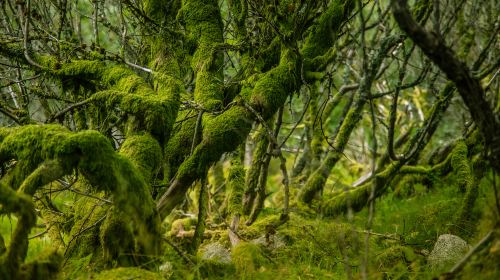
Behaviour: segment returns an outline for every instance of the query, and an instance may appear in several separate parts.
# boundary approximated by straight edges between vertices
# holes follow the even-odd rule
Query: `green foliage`
[[[441,5],[429,0],[410,1],[412,11],[406,18],[414,17],[422,29],[434,31],[417,39],[403,34],[393,16],[399,1],[307,0],[254,1],[250,0],[36,1],[5,0],[0,7],[0,57],[0,279],[330,279],[382,279],[432,279],[444,271],[429,269],[426,259],[440,234],[457,234],[472,246],[493,229],[493,238],[476,251],[456,278],[499,278],[498,212],[497,163],[496,130],[483,128],[498,121],[490,116],[483,120],[484,111],[494,115],[500,84],[495,80],[498,63],[497,21],[498,7],[493,1],[466,1],[460,5]],[[432,63],[441,61],[422,59],[422,53],[433,56],[445,53],[461,78],[440,75]],[[436,33],[443,48],[431,51],[420,43]],[[463,86],[478,85],[472,94],[485,92],[469,100]],[[484,102],[474,110],[469,106],[477,100]],[[467,102],[452,96],[456,89]],[[218,247],[208,254],[205,248]]]

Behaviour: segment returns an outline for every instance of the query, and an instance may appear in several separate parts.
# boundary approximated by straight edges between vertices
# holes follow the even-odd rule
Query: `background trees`
[[[64,274],[85,269],[83,263],[91,263],[96,271],[119,266],[141,266],[154,270],[163,261],[179,258],[190,267],[197,261],[191,259],[207,235],[224,242],[220,232],[227,230],[231,246],[237,275],[254,273],[268,261],[279,267],[271,257],[257,259],[261,249],[244,242],[263,233],[267,242],[281,230],[316,220],[322,229],[338,233],[336,238],[312,234],[315,243],[336,243],[334,258],[341,258],[345,269],[336,269],[327,256],[321,269],[349,277],[356,272],[366,279],[370,273],[385,273],[386,259],[372,258],[371,247],[382,255],[414,252],[404,235],[397,247],[381,248],[371,244],[371,229],[377,227],[377,212],[391,211],[387,197],[411,197],[451,184],[458,193],[439,192],[433,197],[440,202],[444,196],[457,196],[456,213],[437,215],[451,221],[449,225],[433,224],[435,233],[449,232],[471,240],[483,234],[477,223],[491,231],[498,218],[498,212],[475,208],[477,199],[498,203],[495,182],[499,154],[498,83],[498,5],[495,1],[431,0],[403,1],[258,1],[250,0],[46,1],[31,0],[25,1],[2,1],[0,117],[0,199],[2,213],[16,215],[17,223],[8,243],[0,242],[0,275],[9,278],[47,277],[62,268]],[[44,228],[39,236],[49,236],[54,251],[25,264],[31,230],[37,223]],[[167,227],[176,237],[187,235],[184,247],[163,236]],[[216,269],[202,262],[196,269],[210,276]],[[352,213],[366,208],[362,222],[353,220]],[[418,273],[420,268],[408,268],[393,273]],[[301,262],[292,254],[288,254],[289,266]],[[167,244],[172,245],[178,254],[171,257]],[[255,271],[240,270],[255,265]]]

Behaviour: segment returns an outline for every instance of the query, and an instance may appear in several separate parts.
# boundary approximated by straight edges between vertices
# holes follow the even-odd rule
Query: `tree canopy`
[[[496,182],[500,168],[500,40],[500,2],[493,0],[145,0],[6,0],[0,2],[0,279],[129,279],[178,279],[275,279],[279,278],[344,279],[442,278],[499,277],[500,245],[499,227],[500,205]],[[443,234],[451,234],[476,245],[445,265],[435,265],[432,257]]]

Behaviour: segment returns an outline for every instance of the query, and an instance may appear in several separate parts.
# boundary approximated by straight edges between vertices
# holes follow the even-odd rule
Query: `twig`
[[[114,203],[110,200],[102,198],[86,193],[80,191],[73,188],[72,187],[73,184],[69,184],[61,180],[57,180],[65,189],[80,195],[98,200],[107,204],[112,204]]]
[[[57,119],[61,117],[67,113],[73,110],[78,107],[83,106],[91,102],[93,100],[89,98],[89,99],[84,100],[77,103],[75,103],[71,105],[59,112],[54,115],[45,121],[48,123],[52,122]]]
[[[50,230],[51,226],[48,227],[43,231],[32,236],[28,237],[29,240],[42,236],[48,232]]]
[[[41,66],[32,59],[29,54],[28,42],[29,38],[29,25],[30,17],[31,1],[29,0],[27,2],[26,13],[22,13],[24,20],[24,34],[23,47],[24,51],[23,51],[26,61],[30,64],[38,68],[43,69],[43,67]],[[20,9],[22,9],[22,6],[20,6]]]

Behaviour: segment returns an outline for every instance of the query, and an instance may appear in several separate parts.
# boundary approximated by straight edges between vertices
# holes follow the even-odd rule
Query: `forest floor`
[[[491,182],[484,178],[479,185],[480,190],[473,214],[467,228],[457,228],[453,221],[464,194],[454,186],[452,177],[430,188],[419,183],[403,182],[387,195],[376,201],[373,221],[370,233],[366,229],[369,213],[367,209],[357,213],[350,213],[333,219],[322,217],[312,208],[292,204],[289,221],[277,228],[269,227],[279,220],[280,208],[267,207],[253,225],[240,227],[238,234],[240,241],[235,247],[231,245],[226,224],[219,219],[213,218],[208,222],[204,241],[197,253],[187,261],[184,254],[189,246],[195,224],[195,218],[179,219],[173,222],[165,235],[171,244],[166,244],[164,255],[155,259],[153,265],[146,270],[139,268],[108,268],[104,271],[90,265],[90,257],[65,260],[60,279],[361,279],[366,272],[370,279],[445,279],[454,265],[464,258],[467,252],[494,228],[499,215]],[[454,276],[459,279],[500,279],[500,240],[496,238],[478,248]],[[51,246],[43,227],[35,227],[32,231],[27,261]],[[0,232],[7,244],[16,222],[15,218],[3,217],[0,221]],[[444,247],[435,244],[453,236]]]

